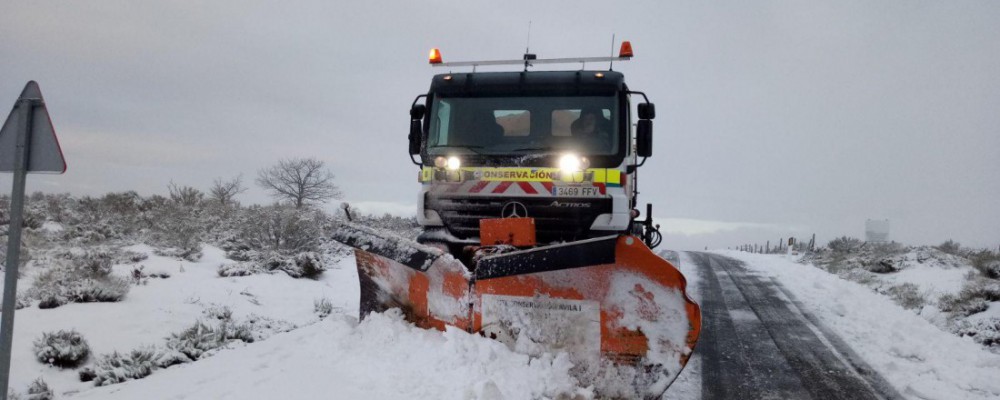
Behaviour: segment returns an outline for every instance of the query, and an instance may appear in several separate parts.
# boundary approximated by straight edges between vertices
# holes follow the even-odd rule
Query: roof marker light
[[[432,48],[429,53],[429,63],[432,64],[440,64],[443,62],[441,54],[439,49],[437,48]]]
[[[633,52],[632,47],[630,41],[623,41],[620,48],[619,57],[624,58],[629,58],[633,57]]]

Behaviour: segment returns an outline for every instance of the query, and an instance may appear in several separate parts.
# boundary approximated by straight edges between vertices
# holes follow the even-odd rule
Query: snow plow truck
[[[622,73],[611,70],[528,71],[537,64],[572,63],[609,65],[632,58],[631,43],[623,42],[618,56],[542,60],[529,53],[519,60],[444,62],[438,48],[430,50],[430,65],[452,69],[433,77],[429,91],[416,97],[410,109],[409,155],[420,171],[417,218],[423,232],[414,240],[346,221],[333,233],[336,240],[354,248],[361,288],[360,317],[398,307],[408,321],[425,328],[444,329],[451,326],[501,341],[516,351],[530,355],[567,353],[574,364],[573,371],[582,384],[604,398],[659,398],[680,372],[693,351],[701,326],[700,307],[687,296],[685,278],[674,266],[650,250],[662,240],[648,204],[643,220],[638,209],[638,171],[652,152],[652,123],[656,109],[643,93],[628,89]],[[511,72],[475,72],[480,66],[517,65]],[[633,125],[633,100],[637,118]],[[471,72],[452,71],[471,67]]]

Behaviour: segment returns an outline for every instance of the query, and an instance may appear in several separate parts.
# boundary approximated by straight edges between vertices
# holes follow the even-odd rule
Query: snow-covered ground
[[[217,275],[217,267],[222,263],[233,262],[225,259],[223,250],[209,246],[203,248],[203,257],[196,263],[155,255],[149,246],[137,245],[125,249],[147,254],[149,258],[136,264],[144,266],[145,273],[169,273],[169,279],[150,278],[145,285],[133,286],[124,301],[115,303],[71,303],[53,309],[25,308],[16,312],[11,382],[13,388],[23,390],[32,380],[41,377],[59,393],[73,392],[89,388],[94,384],[80,382],[76,370],[51,367],[36,361],[31,344],[45,332],[71,328],[81,333],[91,347],[91,361],[97,356],[115,351],[126,352],[144,345],[163,344],[165,337],[189,327],[197,321],[211,319],[210,312],[224,308],[231,309],[234,319],[244,319],[251,315],[271,319],[286,329],[315,322],[318,318],[313,311],[313,300],[327,297],[339,309],[357,308],[357,285],[339,284],[352,277],[342,277],[343,269],[328,271],[320,280],[294,279],[283,274],[263,275],[235,278],[222,278]],[[130,276],[134,265],[115,265],[115,274]],[[19,291],[30,287],[30,279],[21,279]]]
[[[30,382],[41,376],[59,397],[97,399],[352,398],[389,399],[518,399],[566,396],[593,397],[589,390],[578,388],[570,374],[571,363],[563,356],[532,358],[511,352],[504,344],[457,330],[442,332],[417,329],[392,313],[358,322],[356,317],[359,293],[356,269],[352,257],[330,262],[335,265],[317,280],[291,278],[282,273],[224,278],[217,275],[218,264],[229,262],[220,249],[203,246],[204,257],[195,263],[154,255],[149,246],[133,246],[128,249],[150,255],[142,264],[145,272],[169,272],[170,279],[149,279],[147,284],[133,287],[123,302],[70,304],[53,309],[26,308],[17,311],[11,385],[16,391],[23,392]],[[150,377],[98,388],[79,380],[76,369],[60,369],[36,361],[30,344],[44,332],[74,328],[89,342],[93,355],[85,366],[92,365],[96,355],[128,351],[143,345],[163,343],[165,337],[192,325],[197,319],[210,319],[210,312],[227,306],[237,321],[251,314],[287,323],[281,326],[289,331],[252,343],[235,342],[208,358],[155,371]],[[335,307],[334,315],[321,320],[313,311],[314,299],[329,298]],[[132,265],[116,265],[116,272],[124,276],[132,272]]]
[[[853,348],[855,352],[884,377],[905,397],[916,399],[1000,399],[1000,355],[993,354],[968,338],[961,338],[942,330],[927,320],[897,305],[887,298],[874,292],[866,286],[845,280],[822,270],[798,263],[790,256],[753,254],[735,251],[717,251],[720,254],[741,260],[753,271],[774,278],[791,292],[805,307]],[[896,279],[914,282],[940,284],[932,287],[950,290],[956,285],[948,280],[948,273],[936,278],[932,272],[914,269],[911,273]],[[996,312],[995,307],[986,312]]]
[[[501,343],[457,330],[442,332],[416,329],[394,312],[357,322],[358,286],[353,258],[325,260],[331,267],[318,280],[294,279],[282,273],[225,278],[217,276],[218,265],[231,262],[219,248],[203,246],[203,256],[197,263],[154,255],[153,248],[140,244],[125,249],[146,254],[149,258],[139,262],[147,273],[168,273],[170,278],[149,278],[146,284],[133,286],[123,302],[71,304],[52,309],[26,308],[17,311],[11,383],[16,391],[23,392],[30,382],[41,376],[60,398],[102,399],[351,398],[392,399],[465,399],[592,398],[592,391],[578,387],[570,374],[572,364],[563,356],[532,358],[512,352]],[[750,269],[776,279],[906,397],[916,399],[1000,399],[1000,357],[977,344],[944,331],[865,286],[795,262],[792,257],[721,252],[744,261]],[[66,328],[78,330],[91,346],[92,356],[84,366],[91,366],[97,357],[114,351],[125,352],[144,345],[163,345],[166,337],[192,325],[197,319],[208,320],[221,308],[231,309],[234,321],[256,317],[273,320],[279,332],[253,343],[235,342],[198,361],[161,369],[142,379],[101,387],[78,380],[78,369],[62,369],[37,362],[30,344],[44,333]],[[950,293],[960,286],[953,277],[968,272],[963,270],[939,272],[914,268],[897,273],[893,278]],[[698,351],[667,393],[666,398],[693,399],[701,398],[701,360]],[[684,253],[668,255],[688,278],[688,293],[696,300],[700,300],[698,271]],[[330,299],[336,311],[324,320],[314,313],[314,300]],[[134,264],[115,265],[115,274],[130,276]],[[1000,310],[995,304],[983,314],[997,316]],[[30,274],[19,284],[30,285]]]

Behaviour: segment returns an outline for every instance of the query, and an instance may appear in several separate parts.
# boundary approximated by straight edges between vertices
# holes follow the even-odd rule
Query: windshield
[[[436,98],[433,102],[427,142],[428,155],[440,155],[457,153],[487,155],[520,155],[567,151],[571,151],[584,155],[607,156],[618,154],[620,145],[618,130],[618,111],[616,96],[568,97],[551,97],[546,97]]]

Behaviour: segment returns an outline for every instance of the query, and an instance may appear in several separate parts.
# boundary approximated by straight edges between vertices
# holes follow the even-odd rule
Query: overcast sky
[[[524,51],[528,21],[532,21],[530,49],[541,58],[608,55],[612,35],[633,41],[635,60],[617,65],[632,89],[645,91],[657,105],[654,156],[640,171],[641,202],[653,202],[671,248],[721,247],[816,232],[821,243],[837,235],[863,236],[865,218],[890,219],[892,239],[915,244],[936,244],[950,237],[972,246],[998,246],[1000,236],[1000,1],[735,1],[565,2],[547,1],[311,2],[53,1],[9,1],[0,6],[0,109],[7,112],[27,80],[39,81],[70,168],[64,176],[29,176],[29,190],[93,194],[134,189],[142,194],[165,193],[169,181],[206,189],[214,178],[242,175],[251,184],[257,170],[287,157],[316,157],[328,162],[348,200],[378,211],[412,212],[416,202],[416,169],[405,155],[409,105],[415,96],[427,90],[432,74],[444,72],[426,65],[427,49],[439,46],[446,61],[519,58]],[[269,201],[255,186],[240,198],[246,203]],[[6,192],[11,180],[4,175],[0,181]]]

